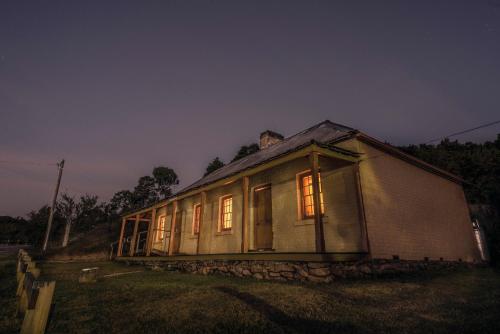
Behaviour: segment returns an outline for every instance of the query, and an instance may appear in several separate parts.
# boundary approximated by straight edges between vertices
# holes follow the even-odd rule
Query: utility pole
[[[61,179],[65,161],[64,162],[64,158],[60,163],[57,164],[59,170],[57,182],[53,198],[51,207],[50,208],[50,212],[47,227],[43,245],[42,252],[43,254],[46,251],[48,244],[53,218],[58,193]]]

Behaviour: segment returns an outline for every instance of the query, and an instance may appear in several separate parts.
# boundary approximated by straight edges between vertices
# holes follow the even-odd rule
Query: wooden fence
[[[18,285],[16,295],[18,297],[17,314],[24,317],[21,329],[21,334],[44,334],[46,328],[51,308],[55,285],[55,281],[40,280],[40,270],[36,264],[25,250],[21,249],[18,254],[17,271],[17,279]]]

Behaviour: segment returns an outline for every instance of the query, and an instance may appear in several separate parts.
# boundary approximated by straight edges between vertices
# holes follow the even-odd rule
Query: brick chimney
[[[283,135],[280,134],[269,130],[266,131],[261,133],[260,136],[260,149],[264,149],[275,144],[280,142],[284,139]]]

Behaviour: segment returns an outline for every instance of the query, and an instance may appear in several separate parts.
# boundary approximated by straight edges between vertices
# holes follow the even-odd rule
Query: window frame
[[[233,211],[234,205],[233,197],[232,193],[227,195],[221,196],[219,200],[219,226],[218,231],[221,232],[227,232],[232,231],[233,225],[233,219],[234,209]],[[230,216],[231,214],[230,223],[230,227],[225,227],[224,224],[224,213],[225,215],[224,208],[224,202],[227,200],[231,200],[231,209]]]
[[[192,235],[196,235],[195,236],[200,234],[201,211],[201,203],[195,203],[193,206],[193,210],[192,229]],[[199,212],[196,211],[199,209]]]
[[[166,229],[165,231],[166,225],[166,214],[161,214],[163,215],[159,215],[158,218],[157,233],[156,242],[160,242],[164,241],[165,235]],[[163,219],[163,229],[161,229],[162,221],[162,217]]]
[[[312,171],[309,169],[296,174],[297,190],[298,214],[298,220],[307,220],[314,219],[314,192],[312,184]],[[304,190],[304,178],[311,176],[311,185],[310,183],[311,190],[311,194],[308,196],[311,196],[312,207],[313,215],[306,215],[306,210]],[[321,216],[325,218],[325,207],[323,190],[321,177],[321,173],[318,172],[319,179],[320,199],[320,206]]]

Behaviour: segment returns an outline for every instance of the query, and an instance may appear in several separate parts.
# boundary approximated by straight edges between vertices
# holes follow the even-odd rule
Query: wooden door
[[[272,209],[271,186],[265,186],[267,187],[257,188],[254,192],[254,236],[255,248],[260,250],[267,249],[272,249],[273,243],[272,218]]]
[[[174,254],[178,254],[180,250],[181,239],[182,221],[182,211],[177,211],[176,217],[176,221],[174,235],[173,252]]]

